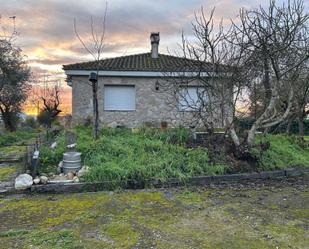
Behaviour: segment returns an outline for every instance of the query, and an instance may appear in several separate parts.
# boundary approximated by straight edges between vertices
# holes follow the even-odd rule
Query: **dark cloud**
[[[73,21],[76,17],[79,32],[86,41],[89,36],[90,24],[90,15],[97,22],[101,20],[105,9],[105,0],[46,0],[42,1],[34,0],[0,0],[1,8],[2,24],[8,26],[9,16],[16,15],[16,26],[20,34],[17,42],[27,55],[32,66],[39,67],[44,72],[50,67],[53,71],[58,64],[58,70],[61,70],[61,65],[78,61],[92,59],[85,52],[75,36],[73,26]],[[191,24],[195,12],[203,5],[206,11],[216,5],[216,19],[223,17],[228,19],[236,16],[239,8],[255,6],[257,4],[252,0],[211,0],[207,1],[199,0],[128,0],[109,0],[108,5],[106,33],[105,57],[132,53],[149,51],[149,32],[154,31],[161,31],[161,37],[160,50],[165,53],[168,47],[172,52],[176,47],[176,43],[180,41],[181,29],[190,36]],[[262,5],[269,0],[261,0]]]

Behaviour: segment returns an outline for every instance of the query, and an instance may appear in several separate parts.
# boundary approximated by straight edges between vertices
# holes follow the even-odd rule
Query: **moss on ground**
[[[14,174],[20,171],[20,165],[16,164],[14,164],[12,165],[4,166],[0,167],[0,182],[3,181],[7,181],[11,180],[12,176],[14,176]]]
[[[13,146],[0,147],[0,160],[9,160],[11,159],[15,160],[19,160],[23,158],[25,154],[26,150],[26,146],[21,146],[11,145]]]
[[[161,191],[137,191],[109,192],[74,194],[7,197],[0,199],[0,248],[79,248],[178,248],[299,248],[305,248],[309,244],[308,229],[309,192],[306,187],[297,189],[293,187],[283,186],[274,188],[264,187],[257,190],[253,189],[236,190],[226,189],[217,190],[189,189]]]

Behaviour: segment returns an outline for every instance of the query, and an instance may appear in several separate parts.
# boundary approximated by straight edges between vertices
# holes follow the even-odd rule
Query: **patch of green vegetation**
[[[12,145],[10,146],[0,147],[0,159],[5,160],[20,160],[24,157],[26,149],[26,146],[22,146]]]
[[[85,177],[85,181],[110,181],[111,188],[122,187],[127,181],[144,186],[153,179],[164,181],[169,178],[177,178],[184,181],[189,177],[200,175],[210,175],[223,174],[226,170],[229,167],[223,163],[213,163],[208,155],[208,151],[205,147],[189,148],[185,145],[191,138],[191,134],[189,130],[184,128],[168,129],[155,129],[145,128],[127,129],[121,128],[111,129],[105,128],[100,131],[99,137],[96,141],[92,139],[91,128],[87,127],[78,126],[70,130],[77,135],[77,150],[82,152],[82,160],[84,164],[90,166],[90,171]],[[293,136],[277,135],[257,136],[256,143],[269,142],[271,147],[265,151],[255,148],[251,151],[257,159],[259,170],[269,170],[288,167],[299,166],[309,166],[309,149],[308,142],[298,139]],[[40,156],[42,166],[40,170],[45,173],[57,170],[56,166],[62,158],[62,156],[65,151],[65,132],[63,132],[57,138],[58,146],[53,150],[48,147],[42,147]],[[217,156],[223,159],[222,162],[227,161],[228,156],[224,154]]]
[[[33,233],[27,235],[26,243],[30,245],[34,245],[36,247],[34,248],[51,249],[70,249],[77,248],[76,246],[76,242],[78,242],[77,238],[75,238],[75,237],[72,230],[62,229],[64,230],[52,231],[43,231],[31,232]]]
[[[21,236],[29,233],[29,231],[24,229],[18,229],[16,230],[10,230],[2,232],[0,232],[0,238],[3,237],[12,237]]]
[[[15,217],[7,217],[6,222],[14,222],[18,225],[19,224],[26,224],[30,225],[34,222],[38,222],[40,227],[45,228],[57,226],[66,222],[71,223],[75,221],[78,221],[80,217],[88,213],[89,210],[96,205],[96,203],[100,201],[104,201],[107,197],[106,195],[102,195],[95,200],[90,197],[92,196],[85,196],[81,199],[74,197],[64,195],[58,200],[54,200],[53,197],[45,199],[43,205],[38,205],[36,199],[25,198],[11,201],[0,207],[0,213],[6,210],[11,210],[11,212],[15,212],[19,216],[19,220],[15,222]],[[46,215],[43,217],[40,216],[45,213],[53,213],[53,215]],[[57,203],[57,206],[54,204]]]
[[[12,175],[13,174],[17,171],[17,166],[13,165],[15,166],[10,166],[0,167],[0,181],[8,181]]]
[[[119,222],[114,222],[110,223],[103,227],[102,232],[107,235],[107,236],[111,242],[112,245],[117,248],[130,248],[134,247],[137,243],[138,241],[139,233],[134,230],[130,224],[125,222],[126,221],[117,221]]]
[[[179,200],[184,204],[185,204],[189,205],[193,203],[196,205],[202,204],[205,203],[205,199],[207,199],[209,193],[207,191],[203,191],[203,193],[200,193],[192,191],[186,190],[187,191],[182,191],[178,194],[176,196],[177,200]]]
[[[24,129],[20,129],[15,132],[6,132],[0,136],[0,146],[9,146],[15,144],[20,144],[20,145],[24,144],[29,140],[35,138],[37,134],[39,131],[36,129],[26,128],[22,128]]]
[[[270,142],[270,148],[265,151],[256,150],[252,150],[253,154],[258,158],[259,165],[261,169],[266,170],[279,168],[283,168],[297,166],[309,166],[309,146],[307,142],[305,142],[294,136],[280,135],[269,135],[257,137],[257,143],[263,142],[261,143]]]
[[[0,147],[1,154],[10,154],[14,153],[16,154],[20,153],[24,153],[26,148],[26,146],[11,145],[11,146]]]
[[[102,129],[98,140],[94,141],[91,135],[91,129],[79,126],[73,130],[77,135],[77,150],[82,152],[82,158],[85,164],[90,166],[90,171],[86,178],[87,181],[111,181],[115,187],[120,186],[123,181],[132,181],[136,183],[144,184],[154,178],[164,181],[168,178],[176,177],[183,180],[191,176],[198,175],[212,175],[225,173],[225,165],[215,165],[209,162],[207,149],[203,148],[190,149],[185,147],[184,143],[189,137],[188,131],[184,129],[165,130],[143,129],[136,129],[132,131],[131,129]],[[62,159],[62,154],[65,150],[63,133],[58,140],[58,148],[51,150],[45,147],[41,151],[41,162],[44,166],[51,165],[55,165]]]
[[[304,239],[306,235],[305,236],[306,233],[302,227],[298,227],[294,222],[288,222],[285,224],[271,224],[267,226],[264,227],[265,231],[265,233],[267,233],[273,238],[276,240],[279,248],[292,248],[296,246],[292,246],[298,244],[297,248],[306,248],[307,245],[308,247],[308,240]]]
[[[304,209],[298,208],[300,209],[295,209],[291,210],[291,215],[292,213],[295,217],[299,218],[303,218],[308,219],[309,215],[309,209]]]

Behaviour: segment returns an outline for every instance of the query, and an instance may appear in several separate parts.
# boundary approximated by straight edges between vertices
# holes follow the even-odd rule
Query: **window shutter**
[[[135,86],[105,86],[104,91],[104,110],[111,111],[134,111],[135,109]]]

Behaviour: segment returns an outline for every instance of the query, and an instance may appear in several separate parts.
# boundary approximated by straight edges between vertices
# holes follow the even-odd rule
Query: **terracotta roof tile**
[[[159,54],[159,58],[155,59],[151,58],[151,53],[144,53],[142,54],[138,54],[106,59],[102,59],[98,70],[109,71],[149,71],[166,72],[173,71],[177,72],[188,71],[211,71],[211,66],[209,63],[197,61],[169,55]],[[75,63],[76,64],[63,65],[63,70],[96,70],[96,62],[90,61],[91,62]]]

